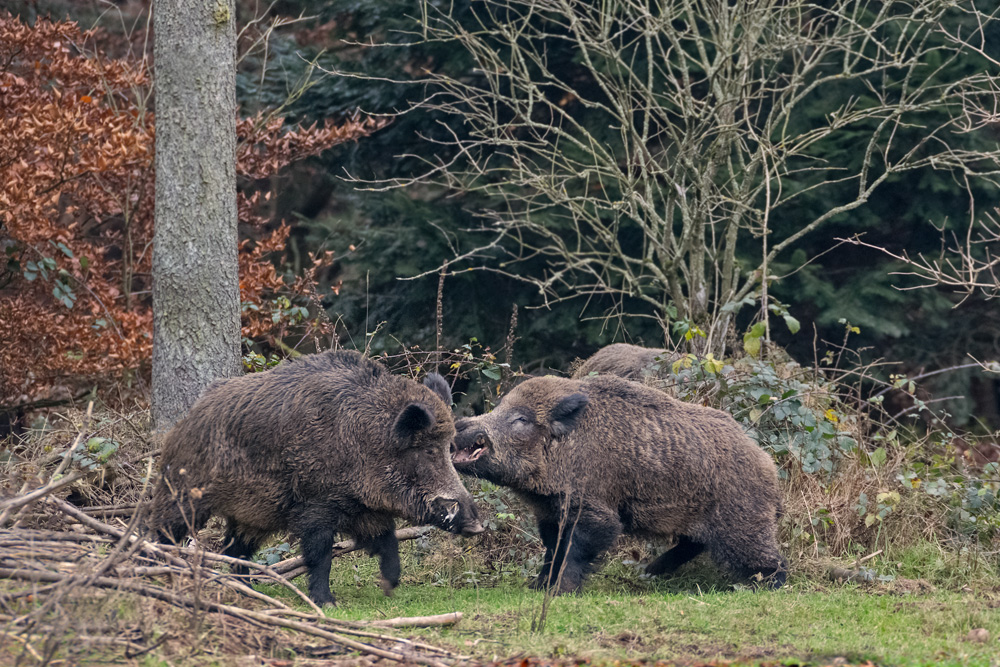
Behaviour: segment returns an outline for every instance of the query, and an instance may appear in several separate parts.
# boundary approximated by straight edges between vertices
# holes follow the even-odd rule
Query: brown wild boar
[[[678,355],[663,349],[649,348],[623,343],[615,343],[602,348],[581,363],[573,373],[572,378],[586,378],[592,373],[603,375],[614,375],[622,378],[641,382],[647,375],[665,375],[669,373],[671,363],[677,359]],[[660,369],[655,368],[656,363],[660,363]]]
[[[555,582],[565,562],[559,592],[577,591],[596,560],[624,533],[647,537],[676,535],[678,543],[647,566],[648,574],[669,574],[707,548],[717,563],[739,577],[752,578],[759,573],[767,584],[776,588],[785,582],[787,565],[777,549],[776,529],[781,500],[775,464],[726,412],[681,402],[655,389],[613,376],[568,379],[549,376],[529,379],[508,392],[492,413],[457,421],[455,469],[511,488],[533,508],[546,552],[543,567],[533,586],[544,587]]]
[[[265,372],[217,382],[208,388],[185,417],[166,435],[161,454],[162,477],[154,492],[150,522],[163,539],[177,540],[202,527],[213,513],[227,519],[225,555],[248,559],[269,535],[284,530],[301,540],[302,552],[309,574],[309,596],[320,605],[335,603],[329,584],[332,546],[339,532],[355,539],[372,555],[379,555],[383,589],[388,595],[399,582],[400,567],[394,517],[403,517],[415,523],[430,523],[451,532],[470,535],[482,532],[474,502],[457,475],[449,458],[454,435],[450,390],[440,375],[428,375],[424,385],[391,373],[381,365],[350,350],[310,355]]]

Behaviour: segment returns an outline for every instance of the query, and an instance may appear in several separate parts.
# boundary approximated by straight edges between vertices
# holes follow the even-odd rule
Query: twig
[[[353,640],[340,634],[321,629],[307,623],[275,617],[266,613],[244,609],[229,605],[202,600],[196,602],[170,592],[162,588],[110,577],[96,577],[86,584],[91,587],[127,591],[162,601],[183,608],[200,608],[273,627],[297,630],[303,633],[331,640],[358,651],[401,662],[414,662],[432,667],[447,667],[444,662],[419,655],[393,652]],[[35,582],[65,582],[69,576],[53,572],[8,568],[0,568],[0,578],[16,579]]]
[[[271,567],[274,571],[291,579],[306,573],[304,557],[298,556],[280,562]],[[402,528],[396,531],[396,537],[399,542],[418,538],[430,530],[427,526]],[[361,548],[354,540],[344,540],[333,545],[333,553],[335,557],[355,551]]]

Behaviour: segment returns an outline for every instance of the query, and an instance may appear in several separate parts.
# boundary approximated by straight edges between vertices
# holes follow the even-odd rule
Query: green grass
[[[825,664],[840,656],[855,664],[867,660],[883,665],[1000,665],[1000,597],[996,588],[975,594],[956,591],[905,593],[895,584],[861,587],[793,576],[785,587],[777,591],[734,590],[707,564],[696,563],[672,580],[642,580],[633,568],[614,561],[590,579],[582,595],[558,597],[551,602],[543,630],[531,631],[540,617],[543,595],[527,589],[520,567],[475,581],[461,559],[436,567],[404,562],[404,578],[394,597],[384,597],[377,585],[376,561],[362,556],[351,556],[335,561],[332,584],[340,606],[327,613],[338,618],[359,620],[463,611],[464,619],[454,628],[414,630],[407,634],[483,659],[525,655],[545,657],[588,657],[593,659],[646,658],[677,660],[805,661]],[[992,639],[985,644],[966,641],[970,629],[987,628]],[[291,596],[270,585],[265,591],[291,601]]]

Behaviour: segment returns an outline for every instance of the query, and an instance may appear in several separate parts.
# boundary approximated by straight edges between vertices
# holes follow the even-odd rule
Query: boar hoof
[[[394,593],[394,589],[396,585],[384,578],[380,578],[380,585],[384,595],[388,597],[392,597]]]
[[[335,607],[337,606],[335,598],[329,590],[324,593],[314,593],[310,595],[311,599],[320,607]]]
[[[550,587],[549,576],[546,572],[546,574],[540,574],[529,582],[528,585],[529,589],[539,591],[545,591]],[[550,583],[555,584],[554,580]]]

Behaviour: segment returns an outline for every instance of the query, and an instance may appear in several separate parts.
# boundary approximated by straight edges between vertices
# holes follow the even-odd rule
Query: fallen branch
[[[9,624],[0,634],[18,633],[30,655],[37,652],[31,644],[50,613],[61,611],[66,602],[89,588],[151,599],[200,614],[207,613],[240,620],[252,635],[259,633],[255,628],[290,631],[320,638],[345,649],[392,661],[442,667],[471,659],[435,646],[374,631],[383,628],[442,627],[460,622],[461,613],[366,622],[333,620],[289,580],[306,570],[301,556],[270,566],[225,556],[201,548],[158,543],[148,540],[141,530],[143,503],[79,508],[52,493],[91,472],[66,470],[71,457],[85,437],[82,428],[71,445],[60,453],[62,463],[45,484],[29,492],[26,485],[18,495],[0,502],[0,516],[10,528],[0,532],[0,579],[29,583],[0,593],[0,605],[6,612],[21,607],[21,616],[0,614]],[[211,568],[218,563],[245,567],[256,576],[275,580],[292,592],[310,609],[307,613],[249,586],[244,577]],[[128,637],[90,633],[86,637],[98,643],[123,646],[128,655],[139,655],[155,648],[161,642],[145,647]],[[247,608],[224,602],[220,594],[226,590],[241,594],[240,599],[261,602],[266,608]],[[399,542],[425,535],[429,527],[409,527],[395,532]],[[65,530],[41,530],[20,527],[20,522],[29,520],[50,523],[52,519]],[[358,550],[361,546],[351,539],[334,544],[333,555],[338,556]],[[131,516],[128,526],[111,524],[96,517]],[[171,584],[168,588],[153,577],[166,577]],[[63,629],[52,628],[46,642]],[[37,502],[28,514],[23,508]]]
[[[303,622],[273,616],[265,613],[207,600],[196,600],[188,599],[161,588],[127,580],[109,577],[95,577],[85,582],[84,586],[130,592],[165,602],[178,607],[215,612],[273,627],[290,629],[333,641],[354,650],[401,662],[413,662],[431,667],[447,667],[444,662],[416,654],[390,651],[357,641],[338,633],[325,630]],[[13,579],[34,582],[65,582],[69,576],[53,572],[22,569],[0,568],[0,578]]]
[[[273,570],[289,579],[293,579],[307,572],[302,555],[279,562],[272,566]],[[396,537],[399,542],[415,539],[423,535],[431,529],[426,526],[402,528],[396,531]],[[333,556],[337,557],[357,550],[361,548],[354,540],[344,540],[333,545]]]
[[[397,628],[414,628],[437,627],[454,625],[461,621],[463,614],[459,612],[446,613],[446,614],[418,617],[399,617],[383,620],[371,622],[371,626]]]

